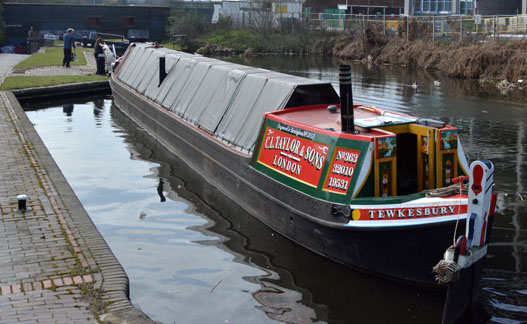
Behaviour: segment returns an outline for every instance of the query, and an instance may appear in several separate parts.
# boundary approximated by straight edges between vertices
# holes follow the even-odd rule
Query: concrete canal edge
[[[51,182],[52,189],[60,198],[58,203],[60,208],[66,210],[69,217],[65,217],[68,224],[75,237],[79,237],[78,243],[79,247],[84,253],[92,256],[100,275],[94,278],[95,283],[94,287],[102,291],[101,299],[104,303],[106,314],[100,314],[100,320],[106,323],[122,324],[127,323],[148,324],[159,323],[152,320],[140,310],[133,306],[129,298],[129,280],[126,273],[89,216],[47,149],[30,121],[26,115],[15,94],[16,93],[25,99],[29,98],[33,99],[46,97],[79,95],[78,91],[82,88],[82,94],[91,94],[102,91],[107,91],[109,87],[107,80],[102,82],[96,82],[82,83],[70,85],[36,88],[6,92],[6,97],[14,112],[20,128],[19,130],[31,144],[35,161],[47,174]]]
[[[104,80],[102,81],[95,81],[79,83],[60,85],[41,87],[21,89],[12,90],[11,92],[20,100],[40,100],[52,98],[54,99],[74,96],[77,97],[85,95],[95,94],[99,93],[110,92],[109,80]]]

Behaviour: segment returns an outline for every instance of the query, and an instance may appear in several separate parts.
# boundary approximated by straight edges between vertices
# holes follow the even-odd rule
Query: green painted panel
[[[340,203],[349,203],[352,198],[352,193],[365,159],[367,150],[370,142],[359,141],[329,136],[304,129],[292,127],[270,119],[266,119],[263,125],[261,139],[254,152],[252,163],[253,168],[290,187],[317,198]]]
[[[372,168],[363,186],[357,195],[353,202],[354,203],[361,198],[365,198],[370,199],[375,196],[374,195],[375,188],[374,181],[374,172]]]

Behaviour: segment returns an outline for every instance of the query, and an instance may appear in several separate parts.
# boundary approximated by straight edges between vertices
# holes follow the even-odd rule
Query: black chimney
[[[165,67],[165,57],[163,56],[161,57],[159,57],[159,82],[158,87],[159,87],[167,75]]]
[[[340,90],[341,112],[341,118],[342,132],[349,133],[355,133],[354,120],[353,99],[352,95],[351,78],[351,69],[350,65],[339,65],[339,86]]]

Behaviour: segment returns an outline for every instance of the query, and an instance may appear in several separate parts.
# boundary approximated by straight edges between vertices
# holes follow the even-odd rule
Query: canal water
[[[28,116],[74,190],[129,276],[132,302],[155,320],[165,323],[439,323],[444,295],[368,276],[331,262],[292,243],[256,220],[203,181],[201,177],[160,145],[114,106],[110,96],[95,97],[26,107]],[[413,115],[439,119],[460,128],[460,136],[469,159],[490,158],[496,166],[495,180],[500,212],[496,219],[482,284],[481,313],[487,313],[492,323],[524,323],[527,318],[527,107],[521,103],[521,96],[513,93],[502,94],[492,89],[485,89],[471,82],[441,79],[441,86],[434,86],[435,75],[398,68],[352,64],[354,101]],[[229,58],[235,62],[337,83],[338,61],[292,57]],[[419,85],[417,91],[409,85],[415,82]]]

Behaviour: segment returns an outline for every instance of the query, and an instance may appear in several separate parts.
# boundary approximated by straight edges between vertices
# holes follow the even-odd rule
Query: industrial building
[[[42,33],[48,31],[53,34],[59,34],[64,33],[66,29],[71,27],[78,31],[85,30],[91,30],[103,33],[117,34],[127,36],[129,30],[147,30],[153,39],[163,39],[166,21],[169,12],[168,7],[150,7],[110,5],[69,5],[10,3],[4,3],[4,19],[6,30],[6,37],[8,41],[24,40],[28,37],[30,32]]]
[[[405,0],[405,7],[410,15],[419,14],[451,14],[472,15],[476,14],[485,15],[514,15],[522,13],[522,4],[525,11],[525,0],[502,0],[498,1],[492,0]]]
[[[361,14],[365,15],[378,14],[394,14],[417,15],[449,15],[453,14],[470,15],[478,14],[483,15],[507,15],[526,14],[527,0],[502,0],[498,1],[494,0],[328,0],[306,0],[304,3],[304,9],[312,13],[317,13],[324,12],[325,9],[337,9],[344,10],[346,14]]]

